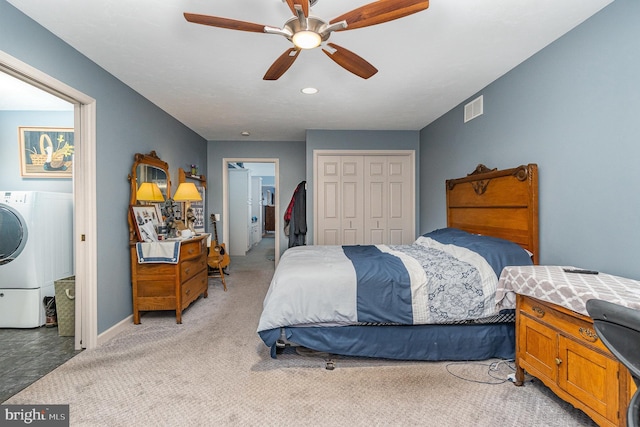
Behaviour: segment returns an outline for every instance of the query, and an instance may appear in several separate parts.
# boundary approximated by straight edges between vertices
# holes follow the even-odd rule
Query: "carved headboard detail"
[[[446,180],[447,208],[447,225],[474,233],[503,238],[516,242],[533,254],[534,263],[539,263],[538,189],[537,164],[522,165],[515,168],[502,170],[490,169],[480,163],[473,172],[462,178]]]

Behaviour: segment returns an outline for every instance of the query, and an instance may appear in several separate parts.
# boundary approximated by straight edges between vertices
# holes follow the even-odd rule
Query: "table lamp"
[[[136,193],[136,201],[155,202],[164,202],[164,198],[160,189],[156,183],[144,182],[140,186]]]
[[[201,201],[202,199],[200,193],[194,183],[184,183],[180,183],[173,197],[174,201],[179,202],[185,202],[185,226],[189,229],[195,234],[194,226],[193,221],[188,221],[187,214],[190,208],[190,201]]]

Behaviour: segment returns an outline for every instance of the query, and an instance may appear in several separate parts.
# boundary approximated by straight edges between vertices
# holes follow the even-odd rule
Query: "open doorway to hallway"
[[[270,260],[277,264],[279,257],[279,237],[277,232],[278,220],[278,179],[279,163],[277,159],[236,158],[234,159],[224,159],[224,169],[223,177],[224,189],[223,199],[224,237],[233,263],[233,257],[246,256],[258,243],[264,249],[265,242],[269,242],[269,248],[266,253]]]

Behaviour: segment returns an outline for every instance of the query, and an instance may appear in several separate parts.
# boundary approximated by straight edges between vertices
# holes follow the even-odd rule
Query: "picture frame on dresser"
[[[156,228],[160,223],[162,219],[158,215],[156,206],[152,205],[130,205],[130,214],[135,227],[136,235],[140,242],[153,242],[158,241],[158,238]]]

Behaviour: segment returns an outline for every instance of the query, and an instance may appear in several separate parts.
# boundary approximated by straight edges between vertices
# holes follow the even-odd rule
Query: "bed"
[[[274,357],[288,346],[300,346],[315,351],[338,355],[406,360],[485,360],[491,358],[513,359],[515,352],[514,306],[507,300],[497,301],[495,290],[503,266],[536,264],[538,260],[538,188],[537,165],[530,164],[503,170],[491,170],[481,165],[465,177],[446,180],[447,227],[420,236],[410,245],[302,246],[288,249],[281,258],[264,301],[257,332]]]

